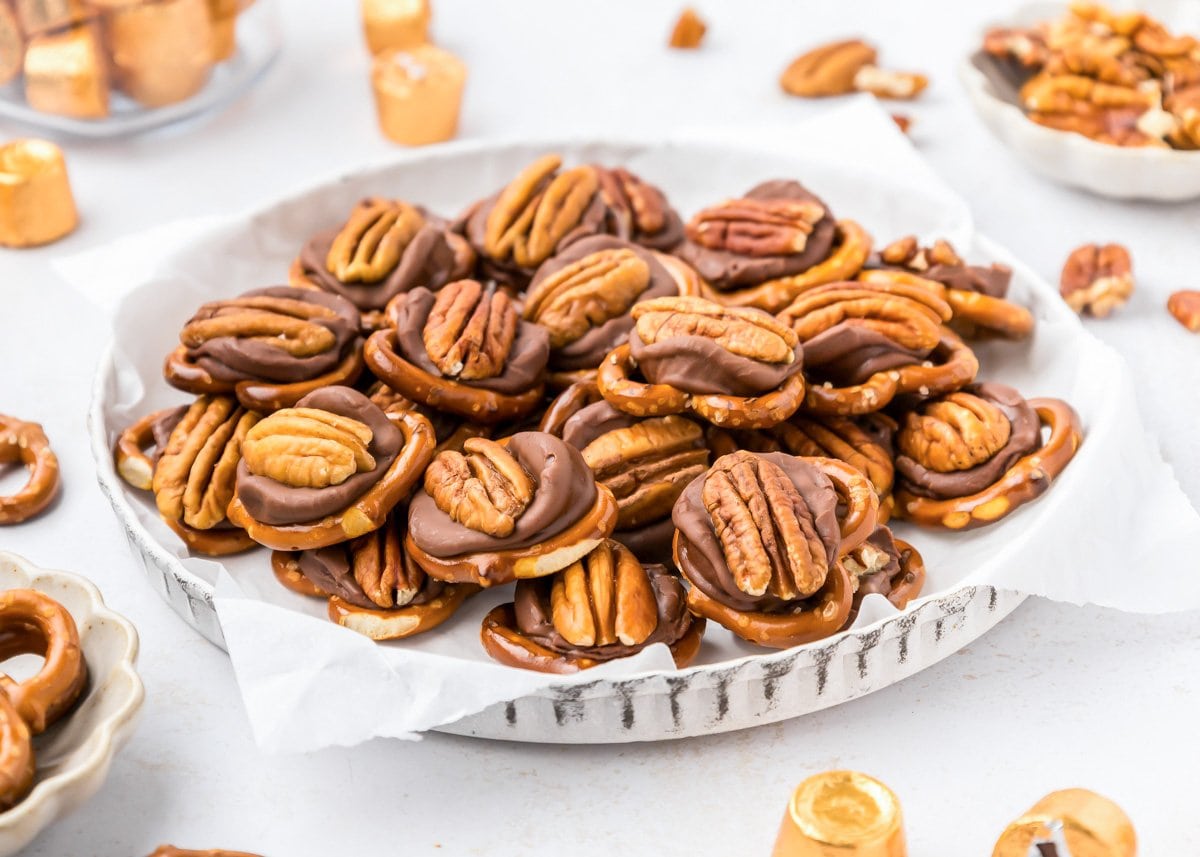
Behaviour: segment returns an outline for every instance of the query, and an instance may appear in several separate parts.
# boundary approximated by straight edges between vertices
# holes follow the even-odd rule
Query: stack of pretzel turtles
[[[912,236],[875,249],[867,232],[795,181],[769,181],[682,220],[660,189],[622,168],[565,164],[547,154],[451,221],[403,199],[368,198],[301,247],[287,285],[259,288],[196,308],[164,366],[165,379],[194,400],[141,418],[117,439],[117,469],[133,486],[152,492],[159,514],[193,552],[217,556],[265,545],[277,580],[293,591],[327,600],[330,619],[378,640],[411,637],[445,622],[479,589],[513,584],[511,599],[482,618],[481,640],[489,655],[506,664],[543,671],[573,672],[664,642],[681,666],[695,658],[709,619],[752,643],[779,649],[827,637],[851,624],[865,595],[876,592],[901,608],[920,593],[925,576],[921,555],[886,526],[891,518],[957,531],[991,524],[1047,490],[1082,441],[1078,419],[1067,404],[976,379],[979,363],[967,341],[985,337],[1020,340],[1033,330],[1031,313],[1008,300],[1009,268],[967,263],[943,240],[924,247]]]

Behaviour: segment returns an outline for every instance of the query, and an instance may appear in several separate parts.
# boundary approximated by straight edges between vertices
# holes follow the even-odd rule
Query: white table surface
[[[1198,853],[1200,828],[1189,810],[1200,753],[1194,734],[1200,707],[1200,623],[1196,614],[1144,617],[1033,600],[976,644],[907,682],[816,716],[746,732],[657,745],[598,747],[522,746],[432,735],[417,744],[387,741],[300,757],[263,757],[254,748],[226,656],[185,626],[139,575],[95,482],[83,424],[90,377],[108,332],[48,268],[54,259],[175,218],[238,210],[393,150],[376,130],[355,6],[350,0],[285,0],[287,52],[259,88],[218,117],[192,128],[122,142],[65,144],[83,223],[78,233],[48,249],[0,252],[0,411],[43,422],[60,456],[65,483],[61,504],[40,520],[0,531],[0,545],[42,565],[83,572],[140,628],[148,699],[141,726],[99,796],[34,842],[28,855],[139,857],[161,842],[254,851],[273,857],[385,854],[767,854],[791,786],[818,770],[844,766],[873,773],[895,788],[904,802],[912,854],[927,857],[986,855],[1005,823],[1048,790],[1080,784],[1111,795],[1132,814],[1149,855]],[[1122,241],[1132,249],[1140,290],[1120,316],[1089,327],[1125,353],[1143,381],[1139,404],[1193,501],[1200,500],[1200,445],[1193,440],[1200,409],[1200,343],[1165,314],[1164,299],[1175,288],[1200,287],[1200,205],[1120,204],[1065,190],[1028,174],[984,132],[955,81],[954,66],[979,26],[1012,6],[1003,2],[697,2],[712,28],[703,51],[674,53],[663,46],[679,2],[569,3],[559,0],[436,0],[436,36],[470,65],[461,136],[616,130],[649,134],[681,125],[781,122],[823,107],[784,97],[775,83],[780,70],[801,49],[830,36],[865,34],[882,43],[885,63],[928,71],[933,85],[918,103],[899,108],[917,118],[912,138],[946,180],[972,202],[979,226],[1053,280],[1069,249],[1085,241]],[[1197,573],[1195,558],[1180,557],[1180,573]],[[11,473],[0,478],[0,491],[18,484]],[[1136,533],[1104,533],[1097,538],[1138,538]],[[0,138],[21,130],[0,125]]]

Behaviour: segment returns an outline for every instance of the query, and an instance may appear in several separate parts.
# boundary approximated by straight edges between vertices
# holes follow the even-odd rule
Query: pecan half
[[[671,415],[660,418],[652,418],[602,434],[583,449],[581,453],[598,480],[612,491],[618,502],[618,529],[627,529],[664,519],[688,483],[706,470],[708,461],[703,432],[699,425],[680,416]]]
[[[200,396],[189,408],[172,432],[155,468],[152,484],[158,510],[167,519],[182,522],[196,529],[210,529],[225,520],[227,507],[233,498],[237,467],[242,457],[245,438],[258,419],[257,415],[240,406],[234,398],[225,396]]]
[[[766,199],[733,199],[701,211],[688,223],[685,232],[690,240],[707,248],[752,256],[784,255],[802,253],[815,226],[826,214],[825,208],[814,200]]]
[[[955,392],[923,407],[920,412],[909,412],[897,437],[897,445],[901,453],[933,471],[943,473],[966,470],[987,462],[1008,443],[1012,426],[1003,412],[992,402],[968,392]]]
[[[1134,289],[1131,258],[1126,248],[1117,244],[1098,245],[1088,244],[1074,249],[1064,265],[1060,279],[1060,292],[1067,304],[1078,313],[1086,313],[1102,318],[1127,302]]]
[[[825,548],[817,532],[813,514],[792,482],[778,465],[745,451],[738,451],[718,459],[705,479],[701,496],[737,587],[750,596],[760,596],[769,593],[784,600],[794,600],[814,594],[824,583],[829,570]]]
[[[613,216],[619,221],[618,236],[633,238],[639,235],[655,235],[667,226],[667,202],[661,191],[624,168],[596,168],[600,191]]]
[[[289,298],[257,295],[207,303],[200,308],[195,318],[187,323],[180,334],[181,343],[188,348],[197,348],[212,339],[227,337],[261,341],[296,357],[305,357],[323,353],[336,346],[337,339],[334,331],[311,320],[316,319],[332,320],[338,317],[333,310],[320,304]]]
[[[560,172],[561,158],[556,155],[545,155],[524,170],[500,193],[487,217],[485,226],[484,249],[488,256],[500,260],[511,258],[517,264],[524,267],[533,267],[546,260],[555,250],[559,241],[578,224],[598,188],[598,178],[594,168],[582,166]]]
[[[1167,303],[1167,307],[1172,316],[1191,332],[1200,332],[1200,291],[1192,290],[1181,290],[1170,295]]]
[[[424,219],[414,207],[403,202],[369,198],[356,208],[336,236],[327,254],[326,265],[329,272],[342,282],[375,282],[383,279],[397,266],[405,250],[424,223]]]
[[[506,292],[485,287],[475,280],[462,280],[448,285],[438,292],[423,331],[423,340],[429,357],[444,376],[466,380],[488,379],[500,375],[503,371],[517,331],[518,316],[511,299]]]
[[[649,265],[631,249],[613,248],[590,254],[541,281],[526,294],[523,317],[549,329],[551,348],[560,348],[580,338],[590,329],[625,314],[650,284],[651,276]]]
[[[794,361],[797,338],[794,331],[766,313],[750,309],[730,308],[696,297],[664,297],[643,302],[634,306],[632,312],[638,337],[648,345],[674,337],[697,336],[709,338],[733,354],[769,363],[790,363]]]
[[[658,613],[655,593],[645,569],[631,552],[616,542],[606,540],[583,558],[555,575],[550,592],[551,619],[558,633],[571,645],[585,647],[604,646],[618,643],[628,646],[638,645],[646,641],[658,626]]]
[[[860,40],[846,40],[820,46],[797,58],[785,70],[780,81],[783,89],[790,94],[806,97],[814,97],[845,94],[855,91],[854,78],[863,67],[875,64],[877,55],[875,48]]]
[[[404,555],[400,530],[397,526],[384,526],[351,542],[349,547],[351,568],[354,578],[370,601],[383,610],[405,606],[415,598],[425,582],[425,573]]]
[[[464,441],[462,453],[447,449],[436,456],[425,473],[425,489],[441,511],[463,526],[499,538],[511,535],[518,520],[533,499],[534,485],[532,478],[504,446],[487,439],[476,437]]]
[[[249,432],[243,445],[243,455],[250,472],[293,487],[322,488],[340,484],[355,474],[373,470],[376,463],[368,448],[374,435],[368,426],[354,419],[314,408],[288,408],[277,411],[259,422]]]

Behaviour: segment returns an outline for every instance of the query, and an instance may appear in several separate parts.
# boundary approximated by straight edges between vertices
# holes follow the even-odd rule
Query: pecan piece
[[[600,191],[613,216],[618,220],[617,235],[631,239],[641,235],[653,235],[663,230],[667,225],[667,203],[662,191],[623,168],[596,168]]]
[[[590,329],[625,314],[650,284],[651,276],[649,265],[631,249],[620,248],[603,250],[584,257],[543,280],[526,294],[523,317],[549,329],[551,348],[560,348],[580,338]]]
[[[429,357],[444,376],[466,380],[479,380],[499,376],[503,371],[517,331],[518,317],[511,299],[506,292],[484,287],[475,280],[462,280],[448,285],[438,293],[423,330],[423,340]]]
[[[670,416],[647,419],[630,426],[612,430],[595,439],[582,450],[583,457],[599,481],[612,491],[618,503],[618,529],[630,529],[665,518],[685,487],[707,468],[708,452],[704,445],[703,431],[698,424],[679,416]]]
[[[773,595],[784,600],[794,600],[812,595],[823,585],[829,570],[825,547],[817,533],[813,514],[792,482],[778,465],[744,450],[719,458],[705,479],[701,496],[738,589],[751,596]]]
[[[906,100],[914,98],[928,86],[928,78],[923,74],[915,72],[897,71],[879,68],[872,65],[868,65],[859,69],[853,80],[853,86],[856,91],[869,93],[883,99],[899,99]]]
[[[326,265],[329,272],[342,282],[377,282],[387,276],[398,264],[405,250],[423,224],[424,219],[414,207],[404,202],[379,199],[368,199],[357,207],[335,237],[327,254]]]
[[[376,463],[368,448],[374,435],[368,426],[354,419],[314,408],[296,407],[277,411],[256,424],[247,435],[243,448],[243,455],[250,472],[293,487],[322,488],[340,484],[357,473],[368,472],[375,468]]]
[[[880,258],[884,263],[919,272],[925,271],[934,265],[960,266],[965,264],[952,245],[943,239],[936,239],[930,247],[921,247],[915,235],[910,235],[899,239],[884,247],[880,252]]]
[[[727,308],[701,298],[687,297],[664,297],[636,304],[632,311],[638,337],[648,345],[674,337],[697,336],[709,338],[733,354],[769,363],[791,363],[795,360],[796,332],[767,314],[753,309]]]
[[[425,490],[434,500],[439,509],[461,525],[501,539],[512,534],[518,520],[533,499],[534,485],[532,478],[505,447],[491,440],[475,437],[464,441],[462,453],[450,450],[438,453],[425,474]]]
[[[967,392],[956,392],[926,406],[919,412],[909,412],[896,441],[900,452],[936,472],[945,473],[967,470],[988,461],[1009,443],[1011,424],[1003,412],[992,402]]]
[[[688,224],[685,231],[690,240],[709,249],[722,250],[741,255],[766,256],[802,253],[815,226],[827,213],[824,207],[814,200],[766,199],[734,199],[700,211]]]
[[[314,302],[264,295],[254,295],[203,304],[193,319],[186,324],[180,335],[181,344],[189,348],[196,348],[213,339],[227,337],[261,341],[296,357],[307,357],[325,352],[336,346],[337,338],[332,330],[313,321],[313,319],[334,320],[338,315],[332,309]]]
[[[647,640],[657,627],[658,613],[655,592],[643,567],[630,550],[607,539],[591,552],[554,576],[550,594],[551,618],[556,630],[571,645],[584,647],[605,646],[618,643],[628,646],[639,645]]]
[[[373,532],[355,539],[349,546],[351,570],[356,581],[370,601],[383,610],[406,606],[416,597],[425,582],[425,573],[404,556],[400,531],[396,526],[383,526]]]
[[[790,94],[807,97],[847,94],[855,91],[854,78],[862,68],[875,63],[877,55],[875,48],[860,40],[846,40],[820,46],[797,58],[785,70],[780,81],[783,89]]]
[[[669,41],[669,47],[683,49],[693,49],[699,47],[707,30],[707,26],[692,7],[687,7],[682,11],[673,28]]]
[[[1127,302],[1134,289],[1131,258],[1126,248],[1117,244],[1098,245],[1088,244],[1074,249],[1064,265],[1060,279],[1060,292],[1067,304],[1079,314],[1087,313],[1100,318],[1108,316],[1113,310]]]
[[[1169,298],[1167,304],[1168,310],[1176,320],[1191,332],[1200,332],[1200,291],[1190,290],[1182,290],[1173,293]]]
[[[246,437],[259,418],[241,406],[230,396],[199,396],[172,431],[154,472],[152,486],[158,510],[167,520],[180,521],[196,529],[210,529],[225,520],[227,507],[233,498],[237,467],[240,462]]]
[[[533,267],[546,260],[555,250],[558,244],[579,222],[599,187],[595,168],[583,166],[560,172],[561,158],[556,155],[545,155],[524,170],[501,192],[487,218],[485,227],[484,250],[491,258],[502,260],[511,257],[516,264],[525,267]]]

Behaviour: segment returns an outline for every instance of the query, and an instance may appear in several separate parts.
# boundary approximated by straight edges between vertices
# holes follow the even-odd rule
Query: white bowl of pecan
[[[992,133],[1035,171],[1059,183],[1113,198],[1177,201],[1200,197],[1200,13],[1194,3],[1159,0],[1129,13],[1090,3],[1056,4],[1038,3],[1022,7],[1011,20],[985,30],[979,46],[960,66],[961,79],[976,110]]]
[[[144,688],[135,668],[139,640],[133,625],[107,607],[95,585],[74,573],[41,570],[17,555],[0,551],[0,636],[5,659],[45,653],[42,665],[5,666],[15,674],[0,676],[0,742],[3,746],[0,786],[0,855],[17,854],[43,829],[77,808],[101,788],[114,758],[131,736],[144,698]]]

